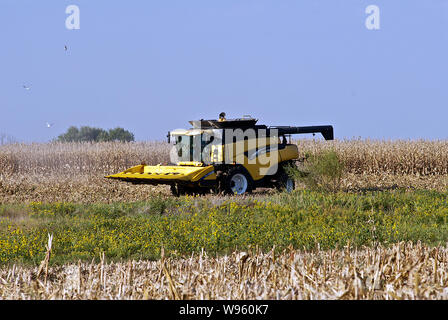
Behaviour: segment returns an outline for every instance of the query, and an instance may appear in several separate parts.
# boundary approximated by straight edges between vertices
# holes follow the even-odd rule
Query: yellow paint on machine
[[[130,179],[143,179],[165,181],[183,181],[194,182],[198,181],[207,174],[211,173],[214,169],[212,165],[206,166],[153,166],[139,165],[126,170],[117,174],[107,176],[107,178],[123,180]],[[205,178],[206,180],[213,179],[214,173]]]

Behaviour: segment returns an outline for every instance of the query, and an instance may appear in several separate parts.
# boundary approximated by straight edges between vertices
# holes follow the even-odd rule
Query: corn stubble
[[[122,171],[130,167],[144,162],[149,165],[168,164],[170,145],[164,142],[135,142],[131,143],[106,142],[102,143],[71,143],[13,144],[0,146],[0,202],[6,203],[40,201],[44,202],[65,201],[90,203],[97,202],[132,201],[145,200],[153,193],[169,193],[168,188],[163,186],[132,185],[121,182],[104,179],[105,175]],[[420,188],[440,190],[446,190],[448,183],[448,141],[402,141],[348,140],[340,141],[300,140],[295,142],[299,145],[300,157],[330,149],[335,150],[347,167],[347,171],[341,182],[342,189],[351,190],[402,188]]]
[[[0,297],[4,299],[294,299],[430,299],[448,299],[448,249],[444,247],[429,248],[420,244],[400,243],[387,248],[383,247],[355,249],[349,247],[339,250],[322,251],[318,249],[308,252],[296,250],[285,250],[281,253],[270,252],[264,253],[257,250],[250,252],[235,252],[230,255],[215,257],[209,256],[204,252],[182,259],[162,257],[159,261],[131,261],[120,263],[108,263],[103,255],[99,263],[80,263],[49,267],[47,282],[36,277],[37,267],[13,266],[0,268]]]

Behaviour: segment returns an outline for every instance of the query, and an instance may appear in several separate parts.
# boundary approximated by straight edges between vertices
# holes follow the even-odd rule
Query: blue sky
[[[278,125],[334,125],[336,138],[409,139],[448,139],[448,1],[444,0],[307,0],[229,0],[215,1],[205,0],[131,1],[79,0],[64,1],[0,0],[0,132],[26,142],[45,142],[64,132],[71,125],[90,125],[107,129],[120,126],[134,132],[137,140],[162,140],[170,129],[188,127],[188,119],[215,118],[223,110],[232,118],[248,114],[260,119],[259,124]],[[365,27],[366,7],[373,4],[380,8],[380,30],[369,30]],[[77,5],[80,10],[80,30],[68,30],[65,25],[67,5]],[[46,128],[45,122],[55,123],[52,128]],[[23,85],[31,85],[31,90],[24,90]]]

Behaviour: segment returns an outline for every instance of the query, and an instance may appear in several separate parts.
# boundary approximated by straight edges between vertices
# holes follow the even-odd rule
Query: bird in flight
[[[66,44],[64,47],[65,51],[68,51],[68,46]]]
[[[23,85],[23,88],[26,90],[30,90],[30,87],[25,85]]]
[[[46,125],[47,128],[51,128],[54,124],[55,123],[51,123],[51,124],[47,122]]]

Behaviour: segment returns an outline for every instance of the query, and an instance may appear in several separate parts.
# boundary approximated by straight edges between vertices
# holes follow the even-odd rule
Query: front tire
[[[253,183],[252,179],[248,173],[244,170],[240,168],[235,168],[230,170],[226,178],[225,183],[225,190],[227,194],[239,195],[243,195],[243,194],[252,192],[253,188]]]

